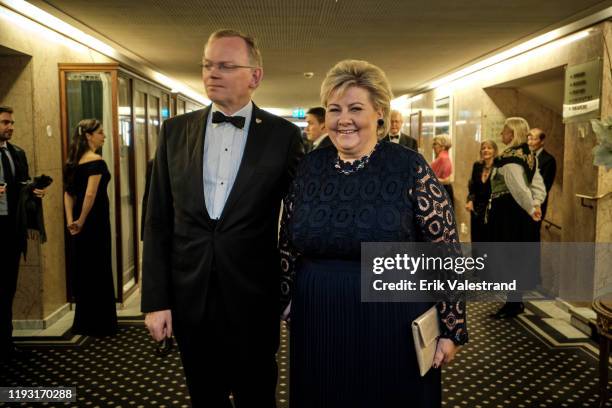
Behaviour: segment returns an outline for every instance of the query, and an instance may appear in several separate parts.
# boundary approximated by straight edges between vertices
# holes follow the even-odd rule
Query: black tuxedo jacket
[[[333,145],[333,144],[329,136],[330,135],[326,135],[316,147],[311,143],[309,142],[307,143],[307,147],[306,151],[309,153],[312,151],[323,148],[328,146]]]
[[[7,149],[14,163],[15,171],[14,183],[7,184],[7,195],[9,211],[9,218],[14,221],[16,216],[16,209],[19,196],[24,183],[30,179],[29,174],[29,168],[25,152],[19,147],[11,143],[7,142]]]
[[[556,173],[556,161],[554,157],[545,150],[541,150],[543,151],[538,155],[538,167],[543,179],[546,188],[547,196],[544,202],[541,207],[542,209],[542,219],[546,214],[547,207],[548,201],[548,194],[553,186]]]
[[[325,147],[330,146],[333,144],[328,134],[327,136],[326,134],[325,138],[323,138],[317,147],[312,150],[320,149]]]
[[[291,181],[303,152],[299,128],[287,121],[254,106],[243,157],[233,186],[218,222],[211,220],[206,209],[203,184],[203,150],[207,119],[210,107],[166,120],[162,126],[152,172],[145,225],[142,291],[142,312],[172,309],[173,319],[184,327],[196,327],[202,322],[208,295],[222,302],[229,325],[235,328],[243,326],[252,334],[257,333],[257,324],[266,318],[278,327],[280,300],[280,259],[277,240],[280,205]],[[211,278],[215,279],[214,293],[209,293]]]
[[[547,193],[551,190],[555,178],[556,172],[556,161],[554,157],[549,153],[545,150],[541,150],[543,151],[538,155],[538,167],[543,178]]]
[[[409,148],[413,150],[418,151],[418,144],[417,140],[403,133],[400,133],[399,144],[405,147]],[[386,136],[381,140],[390,141],[391,141],[390,136],[389,134]]]

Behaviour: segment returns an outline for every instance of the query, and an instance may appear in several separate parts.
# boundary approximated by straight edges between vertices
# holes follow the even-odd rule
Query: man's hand
[[[32,191],[35,196],[39,198],[43,198],[46,192],[46,189],[33,189]]]
[[[439,338],[432,366],[435,368],[438,368],[445,364],[450,363],[453,359],[459,348],[451,339],[443,338]]]
[[[468,212],[470,212],[474,211],[473,201],[469,201],[467,202],[465,207]]]
[[[145,324],[154,340],[159,341],[172,336],[172,319],[171,312],[168,308],[167,310],[155,311],[156,312],[147,313],[145,317]]]
[[[6,184],[2,183],[0,183],[0,196],[4,195],[6,192]]]

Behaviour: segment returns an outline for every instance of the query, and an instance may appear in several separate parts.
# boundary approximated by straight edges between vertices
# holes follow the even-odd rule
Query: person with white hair
[[[494,162],[495,168],[491,177],[491,196],[487,218],[492,242],[533,242],[539,240],[536,232],[537,224],[542,218],[541,203],[546,199],[546,191],[543,179],[539,171],[535,154],[528,146],[527,139],[529,132],[529,126],[526,120],[520,117],[511,117],[506,120],[501,135],[502,141],[507,147]],[[510,293],[506,302],[492,317],[499,319],[514,317],[523,312],[522,291]]]

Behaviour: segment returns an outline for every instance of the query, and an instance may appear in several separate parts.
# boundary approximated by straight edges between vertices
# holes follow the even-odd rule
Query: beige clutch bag
[[[440,335],[439,318],[436,306],[435,305],[412,322],[412,331],[416,352],[417,359],[421,376],[424,376],[432,366],[437,344],[437,340]]]

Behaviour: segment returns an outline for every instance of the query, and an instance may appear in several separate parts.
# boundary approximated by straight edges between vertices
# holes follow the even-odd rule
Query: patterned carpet
[[[487,303],[474,303],[469,306],[470,343],[463,348],[452,365],[444,369],[443,395],[445,407],[595,407],[598,402],[598,379],[597,362],[592,350],[594,342],[574,343],[554,346],[531,325],[525,325],[527,318],[532,322],[539,317],[533,314],[517,320],[496,321],[486,317],[499,305]],[[20,343],[30,350],[30,357],[0,367],[0,386],[77,386],[78,401],[71,404],[41,404],[23,403],[15,406],[133,407],[189,407],[189,399],[177,350],[162,358],[153,353],[153,345],[140,318],[121,319],[119,335],[111,338],[96,339],[67,336],[61,339],[44,339],[33,344],[33,339],[24,339]],[[279,359],[278,407],[288,408],[288,334],[283,330]]]
[[[591,350],[594,343],[589,341],[553,346],[543,336],[537,325],[535,331],[522,322],[527,319],[534,321],[548,316],[524,315],[519,319],[497,321],[488,317],[500,305],[489,303],[471,303],[468,318],[470,341],[459,353],[455,362],[445,369],[443,376],[443,405],[447,407],[520,407],[594,407],[598,405],[598,365],[596,357]],[[605,406],[612,406],[609,401]]]

